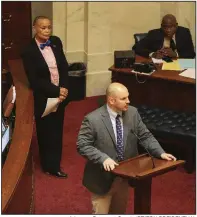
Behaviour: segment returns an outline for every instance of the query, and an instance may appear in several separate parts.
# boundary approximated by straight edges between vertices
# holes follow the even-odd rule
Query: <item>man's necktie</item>
[[[51,43],[51,41],[49,39],[47,42],[40,44],[40,48],[43,50],[45,47],[50,45]]]
[[[118,160],[120,161],[124,159],[124,150],[123,141],[122,128],[120,118],[119,120],[120,115],[117,115],[116,120],[116,124],[117,140],[116,148],[117,150]]]
[[[171,39],[170,43],[170,47],[174,52],[176,50],[176,46],[174,41],[175,40]]]

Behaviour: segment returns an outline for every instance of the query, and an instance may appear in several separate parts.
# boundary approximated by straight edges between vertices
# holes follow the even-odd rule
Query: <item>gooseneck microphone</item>
[[[152,169],[156,168],[153,158],[153,157],[148,150],[148,149],[143,146],[142,145],[141,139],[139,138],[135,132],[131,129],[131,133],[133,133],[139,141],[140,144],[146,151],[151,158],[152,162]]]

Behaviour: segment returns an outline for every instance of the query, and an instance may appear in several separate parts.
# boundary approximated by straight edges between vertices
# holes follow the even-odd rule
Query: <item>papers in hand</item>
[[[48,98],[47,101],[46,107],[44,113],[43,112],[42,117],[44,117],[52,112],[56,112],[59,105],[59,98]]]
[[[181,73],[178,75],[182,76],[195,79],[195,68],[190,68],[186,70],[185,70]]]

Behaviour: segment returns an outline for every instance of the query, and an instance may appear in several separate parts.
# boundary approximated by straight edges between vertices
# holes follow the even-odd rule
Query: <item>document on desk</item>
[[[160,64],[164,62],[162,59],[160,59],[152,58],[153,63],[158,64]]]
[[[195,68],[195,59],[178,59],[178,61],[180,65],[181,69],[194,68]]]
[[[43,112],[42,117],[44,117],[52,112],[56,112],[59,105],[59,98],[48,98],[47,101],[46,107],[44,113]]]
[[[179,74],[181,76],[182,76],[195,79],[195,68],[190,68],[186,70]]]
[[[179,64],[178,60],[173,60],[173,62],[168,62],[170,63],[165,62],[163,63],[162,70],[179,70],[177,71],[181,70],[180,64]]]

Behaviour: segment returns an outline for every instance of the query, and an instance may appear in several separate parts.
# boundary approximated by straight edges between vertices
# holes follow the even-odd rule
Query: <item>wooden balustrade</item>
[[[34,207],[33,199],[34,193],[33,166],[31,148],[31,142],[33,130],[34,117],[33,100],[33,96],[32,91],[29,87],[28,81],[25,73],[21,58],[16,60],[10,60],[9,65],[15,87],[16,87],[16,113],[15,126],[13,132],[12,139],[10,147],[6,161],[2,169],[2,213],[11,214],[24,214],[33,213]]]

